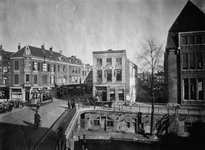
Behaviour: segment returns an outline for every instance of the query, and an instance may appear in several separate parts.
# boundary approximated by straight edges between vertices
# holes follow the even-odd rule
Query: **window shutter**
[[[56,65],[54,63],[54,73],[56,70]]]
[[[47,65],[48,68],[47,69],[50,73],[50,64],[48,64],[48,67]]]
[[[40,71],[40,62],[38,62],[38,71]]]
[[[43,63],[41,63],[41,71],[43,71]]]

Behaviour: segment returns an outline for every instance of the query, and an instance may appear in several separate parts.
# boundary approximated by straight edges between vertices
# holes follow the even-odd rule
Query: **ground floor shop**
[[[125,99],[126,96],[125,91],[125,87],[122,83],[122,85],[115,86],[117,85],[107,86],[95,85],[93,89],[93,95],[95,96],[99,96],[100,100],[106,102],[112,101],[119,102],[123,102],[127,99]]]
[[[55,91],[54,87],[51,87],[47,86],[45,87],[10,87],[9,91],[10,99],[16,100],[17,99],[21,99],[23,101],[27,101],[31,100],[31,99],[33,95],[34,91],[40,91],[44,89],[52,90],[53,92],[52,92],[54,96],[54,90]],[[46,95],[43,96],[46,97]]]

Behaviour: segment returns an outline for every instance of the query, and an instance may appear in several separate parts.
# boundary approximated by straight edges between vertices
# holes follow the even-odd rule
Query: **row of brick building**
[[[43,44],[40,48],[28,45],[27,45],[22,48],[19,43],[17,52],[12,52],[4,51],[1,44],[0,55],[0,75],[1,73],[0,82],[0,86],[1,90],[8,91],[9,88],[9,94],[10,95],[6,97],[12,99],[20,98],[26,101],[30,100],[31,96],[31,90],[39,90],[43,88],[50,89],[54,89],[55,86],[58,86],[72,84],[85,84],[89,81],[90,87],[92,84],[92,77],[87,78],[89,74],[92,70],[92,66],[88,64],[83,64],[80,59],[76,58],[76,56],[67,57],[63,55],[62,50],[58,52],[53,51],[52,46],[47,50]],[[8,93],[3,93],[7,95]]]

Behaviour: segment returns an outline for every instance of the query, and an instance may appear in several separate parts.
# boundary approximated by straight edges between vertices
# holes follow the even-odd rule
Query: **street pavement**
[[[0,115],[0,150],[33,150],[33,149],[38,143],[44,135],[48,132],[49,128],[53,125],[57,118],[59,118],[66,109],[67,111],[67,101],[65,100],[61,100],[55,99],[52,103],[46,104],[40,107],[38,111],[41,117],[41,125],[38,129],[34,130],[33,126],[34,122],[34,116],[36,109],[37,108],[33,107],[26,106],[22,108],[23,109],[19,108],[14,109],[10,112],[6,112],[6,113]]]

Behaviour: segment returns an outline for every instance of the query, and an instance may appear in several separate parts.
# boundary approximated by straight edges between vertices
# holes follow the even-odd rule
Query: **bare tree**
[[[149,91],[148,95],[149,93],[152,102],[151,117],[151,122],[150,133],[152,136],[153,129],[154,111],[154,110],[155,92],[157,88],[157,85],[155,81],[155,73],[156,73],[163,68],[162,65],[162,57],[164,53],[163,48],[162,50],[163,45],[162,44],[158,44],[152,37],[151,39],[147,39],[142,45],[142,49],[140,54],[138,54],[138,61],[142,64],[142,68],[140,68],[144,71],[150,72],[150,76],[148,82],[147,81]]]

